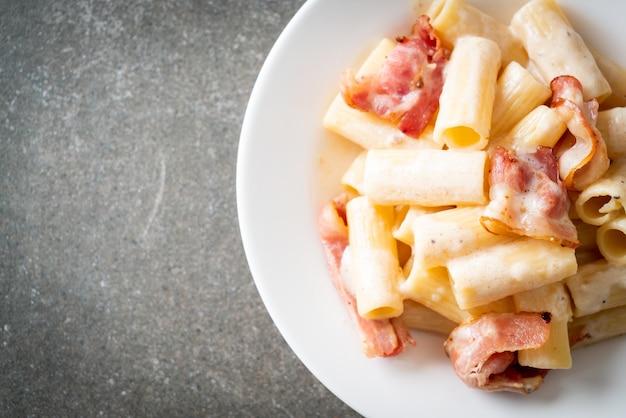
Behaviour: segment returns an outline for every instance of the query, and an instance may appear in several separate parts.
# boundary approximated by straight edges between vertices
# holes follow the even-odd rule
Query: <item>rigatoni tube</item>
[[[448,262],[448,269],[456,299],[461,309],[466,309],[486,304],[513,294],[532,289],[561,280],[576,273],[577,265],[574,250],[543,240],[528,238],[523,238],[510,242],[480,249],[466,256],[453,259]]]
[[[585,189],[580,194],[576,199],[575,206],[580,219],[589,224],[598,226],[604,224],[617,217],[625,214],[624,207],[624,203],[626,200],[626,159],[620,159],[614,161],[602,178],[593,183]]]
[[[453,205],[473,205],[486,203],[485,184],[486,152],[480,151],[405,150],[370,150],[366,158],[362,192],[378,204],[390,205],[405,204],[431,207]]]
[[[535,289],[513,295],[517,312],[550,312],[551,316],[550,329],[550,336],[547,342],[539,348],[518,351],[518,360],[520,365],[544,369],[571,369],[572,363],[568,333],[568,322],[572,315],[569,296],[562,282],[557,282]]]
[[[394,229],[393,234],[396,239],[408,245],[412,245],[414,236],[413,225],[417,218],[424,215],[450,209],[452,207],[433,207],[409,206],[404,216],[400,223],[397,216],[396,218],[396,226]],[[403,206],[395,206],[399,208]]]
[[[515,307],[511,298],[506,298],[495,301],[491,303],[466,310],[461,310],[457,303],[452,290],[448,273],[445,267],[439,267],[428,269],[423,269],[416,264],[413,264],[407,280],[400,285],[400,290],[405,297],[420,303],[448,319],[457,323],[463,323],[471,321],[487,313],[494,313],[513,312]]]
[[[404,311],[401,317],[402,321],[409,328],[437,333],[445,335],[449,334],[457,325],[457,324],[423,305],[413,301],[408,300],[404,302]]]
[[[524,6],[513,16],[510,27],[515,35],[523,42],[530,59],[541,74],[546,83],[561,75],[570,75],[579,80],[582,85],[585,100],[596,98],[600,101],[611,94],[611,88],[598,67],[591,53],[580,36],[571,26],[557,4],[554,0],[532,0]]]
[[[518,353],[518,361],[520,365],[530,367],[541,369],[570,369],[572,366],[572,360],[568,332],[568,321],[553,319],[550,324],[550,335],[548,340],[543,346],[533,349],[520,350]]]
[[[495,146],[501,146],[521,152],[535,152],[538,146],[553,147],[559,140],[567,128],[566,125],[555,110],[544,105],[540,105],[534,109],[521,120],[504,136],[499,138],[497,141],[490,143],[490,147]]]
[[[520,41],[510,31],[508,27],[489,15],[472,6],[467,4],[465,0],[434,0],[427,13],[431,18],[431,23],[444,42],[451,46],[456,44],[457,39],[466,35],[480,36],[491,40],[497,43],[502,53],[502,61],[506,63],[514,61],[524,64],[527,59],[526,53]]]
[[[601,109],[608,109],[620,106],[626,106],[626,69],[606,57],[597,51],[592,50],[593,55],[599,68],[611,87],[612,93],[601,103]]]
[[[569,296],[565,288],[564,282],[555,282],[544,286],[515,294],[513,297],[517,312],[550,312],[553,319],[568,321],[572,316],[572,310]]]
[[[323,120],[323,127],[367,149],[399,148],[397,149],[414,148],[439,149],[443,147],[432,140],[429,132],[425,131],[424,136],[417,139],[407,136],[391,122],[382,119],[372,113],[359,110],[348,106],[341,96],[337,96],[331,104]]]
[[[416,301],[433,310],[448,319],[457,323],[461,323],[468,319],[467,314],[458,307],[450,286],[450,281],[446,269],[441,267],[429,269],[422,269],[420,266],[413,264],[411,270],[407,279],[401,284],[400,289],[404,297]]]
[[[479,306],[465,310],[471,321],[472,320],[476,320],[481,316],[490,313],[508,313],[515,312],[515,306],[512,297],[507,297],[488,303],[488,304]]]
[[[579,270],[575,275],[568,277],[565,281],[573,301],[575,307],[574,312],[575,317],[582,316],[619,306],[626,305],[626,267],[622,266],[609,264],[606,260],[600,260],[595,262],[581,266]]]
[[[374,205],[367,197],[362,196],[352,199],[347,205],[347,215],[351,253],[351,263],[354,273],[355,294],[357,302],[357,309],[360,316],[366,319],[379,319],[397,317],[403,312],[403,302],[397,288],[401,273],[398,261],[396,242],[392,235],[392,231],[394,220],[394,208]]]
[[[446,69],[446,77],[440,98],[440,109],[435,123],[434,134],[434,140],[441,144],[445,144],[451,149],[458,148],[478,150],[482,149],[487,145],[490,134],[491,120],[495,95],[497,74],[500,67],[500,51],[498,45],[489,39],[473,36],[465,36],[458,39]]]
[[[428,268],[440,266],[445,266],[448,260],[468,254],[478,249],[506,241],[512,238],[490,233],[481,224],[480,219],[484,211],[484,206],[474,206],[451,209],[424,215],[412,219],[410,227],[412,234],[411,238],[413,262],[424,268]],[[398,234],[393,234],[398,238]]]
[[[599,112],[597,120],[597,127],[605,141],[609,158],[614,159],[620,158],[626,156],[626,107],[619,107]]]
[[[574,348],[589,345],[595,343],[626,333],[626,306],[623,306],[598,312],[597,313],[576,318],[569,324],[569,329],[570,343]]]
[[[518,122],[532,110],[546,101],[551,95],[551,90],[544,84],[536,80],[532,74],[517,62],[511,62],[504,70],[498,79],[496,89],[493,111],[491,131],[490,136],[495,137],[507,133]]]

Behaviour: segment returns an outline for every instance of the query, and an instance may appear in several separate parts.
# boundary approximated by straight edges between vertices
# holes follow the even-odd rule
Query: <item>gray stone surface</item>
[[[232,0],[198,1],[0,0],[0,416],[347,416],[355,414],[319,384],[290,351],[271,322],[254,287],[240,243],[235,204],[235,161],[240,126],[249,93],[266,53],[301,1]]]

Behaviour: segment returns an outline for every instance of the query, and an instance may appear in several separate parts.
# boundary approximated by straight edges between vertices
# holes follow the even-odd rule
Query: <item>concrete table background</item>
[[[303,1],[231,0],[198,1],[4,0],[0,2],[0,416],[69,416],[346,416],[355,414],[319,384],[286,346],[264,309],[248,270],[238,232],[235,199],[235,161],[240,125],[252,84],[272,43]]]

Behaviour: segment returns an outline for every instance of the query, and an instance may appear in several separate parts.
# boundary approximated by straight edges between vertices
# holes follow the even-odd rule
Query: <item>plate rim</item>
[[[239,138],[236,162],[236,203],[239,228],[243,249],[253,281],[265,308],[282,338],[296,357],[313,376],[329,391],[338,399],[353,410],[361,415],[366,416],[364,411],[338,394],[336,389],[329,379],[327,379],[311,364],[303,350],[297,349],[296,337],[291,334],[274,308],[274,304],[267,302],[272,299],[263,279],[258,279],[262,274],[257,266],[257,255],[252,249],[251,245],[249,217],[249,206],[246,202],[245,187],[245,173],[249,156],[247,144],[252,140],[251,131],[252,115],[258,112],[260,91],[268,76],[270,69],[275,58],[283,48],[291,32],[295,30],[301,20],[305,19],[310,10],[322,0],[306,0],[292,17],[276,39],[265,59],[254,83],[245,111]]]

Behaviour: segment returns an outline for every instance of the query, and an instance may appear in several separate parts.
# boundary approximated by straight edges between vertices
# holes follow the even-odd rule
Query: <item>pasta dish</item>
[[[532,0],[515,13],[508,26],[461,0],[435,0],[425,15],[419,16],[409,34],[381,40],[358,69],[344,72],[340,90],[324,116],[323,127],[363,147],[340,180],[344,191],[320,209],[319,229],[333,283],[361,335],[363,350],[368,357],[394,356],[415,343],[408,329],[436,332],[446,336],[443,347],[458,377],[470,387],[491,391],[533,392],[540,386],[549,370],[572,368],[571,349],[626,333],[626,210],[626,81],[626,71],[587,45],[554,0]]]

